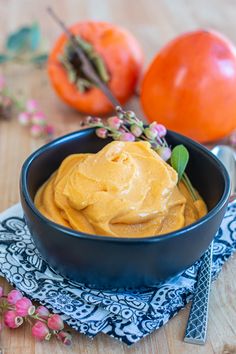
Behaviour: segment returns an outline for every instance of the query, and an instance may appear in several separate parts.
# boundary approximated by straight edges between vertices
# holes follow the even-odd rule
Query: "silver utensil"
[[[184,340],[187,343],[203,345],[206,341],[208,318],[209,299],[211,286],[211,268],[212,262],[213,244],[213,240],[205,253],[202,259],[202,263],[199,271],[196,289],[193,299],[187,324]],[[212,148],[212,153],[218,157],[225,166],[230,176],[231,180],[231,196],[230,201],[234,200],[236,196],[236,156],[234,150],[228,146],[223,145],[219,145]]]

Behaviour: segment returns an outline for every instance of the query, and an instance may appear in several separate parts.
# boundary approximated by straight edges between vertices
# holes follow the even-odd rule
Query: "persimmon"
[[[125,30],[117,26],[104,22],[87,21],[78,23],[72,26],[70,30],[76,37],[79,45],[90,60],[97,72],[99,76],[108,86],[120,103],[124,104],[134,92],[141,71],[143,60],[143,54],[139,44],[132,34]],[[82,112],[93,115],[105,114],[112,110],[112,105],[98,87],[96,87],[88,79],[81,69],[80,61],[78,57],[65,34],[62,34],[56,42],[50,54],[48,62],[48,73],[52,84],[56,92],[61,99],[69,105]]]
[[[231,132],[236,126],[236,49],[230,41],[215,31],[199,30],[181,35],[168,44],[157,54],[144,76],[141,89],[141,100],[144,111],[150,121],[157,120],[169,128],[181,133],[201,142],[208,142],[222,138]]]

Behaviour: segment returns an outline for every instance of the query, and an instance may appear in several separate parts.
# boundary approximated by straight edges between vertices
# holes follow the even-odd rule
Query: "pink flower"
[[[31,118],[28,112],[21,112],[18,116],[18,120],[21,125],[26,126],[30,124],[31,122]]]
[[[72,337],[68,332],[62,331],[60,332],[59,332],[57,336],[60,341],[64,344],[67,345],[71,345],[72,343]]]
[[[36,125],[45,125],[46,121],[46,119],[44,113],[40,112],[35,112],[32,117],[32,123]]]
[[[8,293],[7,300],[9,304],[14,305],[15,305],[16,302],[23,297],[22,293],[18,290],[14,290],[16,289],[12,290]]]
[[[17,315],[24,317],[28,315],[32,315],[35,311],[35,306],[33,306],[32,301],[25,297],[20,298],[22,299],[17,300],[17,302],[15,304],[16,311]]]
[[[0,299],[3,295],[3,289],[4,288],[0,287]]]
[[[5,79],[1,74],[0,76],[0,91],[2,91],[5,87]]]
[[[105,139],[107,137],[108,131],[104,128],[97,128],[96,131],[96,135],[100,138]]]
[[[41,125],[35,124],[31,126],[30,131],[32,136],[36,138],[40,137],[42,136],[44,132],[44,128]]]
[[[26,104],[26,108],[28,112],[32,113],[36,111],[38,106],[38,104],[36,100],[32,99],[31,99],[27,101]]]
[[[126,132],[122,132],[120,136],[119,140],[124,141],[131,142],[135,141],[135,136],[131,133]]]
[[[23,318],[17,315],[16,311],[11,310],[4,312],[4,322],[7,327],[12,328],[18,328],[23,322]]]
[[[47,319],[49,317],[50,313],[48,309],[44,306],[39,306],[36,308],[36,312],[35,313],[43,319]]]
[[[50,316],[47,322],[48,326],[50,329],[59,331],[63,329],[64,327],[63,321],[61,317],[57,314],[54,314]]]
[[[44,340],[49,340],[51,336],[51,334],[46,324],[38,320],[39,321],[36,321],[32,328],[32,335],[36,338],[41,341]]]
[[[109,117],[107,120],[108,125],[110,128],[118,130],[120,127],[122,122],[123,121],[116,116],[112,116],[114,117]]]

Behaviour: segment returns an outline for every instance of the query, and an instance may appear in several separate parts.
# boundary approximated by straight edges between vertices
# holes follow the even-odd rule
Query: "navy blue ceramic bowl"
[[[174,232],[160,236],[143,238],[116,238],[104,236],[99,236],[82,233],[61,226],[45,218],[36,208],[33,201],[37,190],[58,167],[65,157],[74,153],[97,152],[110,141],[97,138],[93,129],[85,129],[62,137],[44,146],[32,154],[25,162],[22,168],[20,185],[21,199],[26,221],[36,245],[43,258],[59,273],[70,279],[101,288],[149,286],[169,278],[182,271],[193,264],[196,260],[200,258],[212,240],[219,227],[227,207],[230,191],[229,177],[223,165],[214,155],[201,145],[185,137],[173,132],[168,132],[167,141],[172,146],[182,143],[189,149],[190,157],[187,172],[193,184],[199,191],[206,202],[209,210],[208,214],[193,224]]]

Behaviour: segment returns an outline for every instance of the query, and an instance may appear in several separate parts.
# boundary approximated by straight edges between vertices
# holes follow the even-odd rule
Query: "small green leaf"
[[[45,63],[46,62],[48,58],[48,54],[44,53],[45,54],[40,54],[35,56],[31,58],[31,61],[35,64],[41,65]]]
[[[30,41],[31,46],[31,50],[33,51],[37,50],[40,44],[41,38],[41,32],[38,23],[34,23],[31,28],[31,32],[30,36],[31,41]]]
[[[6,45],[6,49],[12,52],[18,53],[23,51],[24,50],[28,50],[29,48],[29,41],[31,33],[31,28],[29,27],[22,27],[17,31],[11,34],[7,37]]]
[[[185,146],[181,144],[182,145],[178,145],[172,150],[171,159],[171,164],[178,174],[178,179],[181,180],[189,159],[189,155],[188,151],[185,147]]]
[[[1,53],[0,54],[0,64],[4,63],[10,60],[10,57],[8,55]]]

